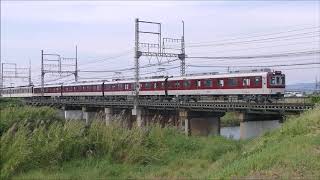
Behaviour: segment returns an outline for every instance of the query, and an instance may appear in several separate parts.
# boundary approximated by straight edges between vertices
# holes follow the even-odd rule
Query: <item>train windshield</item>
[[[280,86],[285,85],[285,75],[283,74],[279,74],[281,75],[272,75],[270,79],[270,85],[271,85],[277,86],[282,85]]]

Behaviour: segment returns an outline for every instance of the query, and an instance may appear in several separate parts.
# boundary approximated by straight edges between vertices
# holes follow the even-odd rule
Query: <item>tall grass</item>
[[[187,137],[173,127],[168,127],[162,128],[160,124],[155,124],[143,129],[135,127],[129,129],[123,128],[122,124],[115,122],[109,126],[100,121],[94,121],[88,126],[82,122],[78,121],[62,121],[56,115],[55,109],[47,108],[19,107],[17,108],[6,108],[1,116],[1,120],[4,120],[0,151],[1,155],[0,165],[1,169],[1,178],[8,178],[15,174],[25,172],[32,169],[43,168],[51,168],[62,164],[69,161],[97,158],[101,158],[106,160],[111,163],[136,165],[144,167],[149,165],[158,166],[165,165],[177,158],[193,157],[213,161],[217,160],[224,152],[239,148],[239,144],[232,141],[221,138],[213,139],[212,143],[208,143],[207,139],[199,138]]]
[[[206,178],[219,179],[236,177],[253,178],[272,178],[279,177],[287,179],[296,178],[320,178],[320,158],[319,154],[320,140],[320,113],[319,108],[294,118],[287,120],[282,127],[250,141],[235,141],[226,139],[222,137],[187,137],[173,127],[162,128],[158,123],[142,129],[134,127],[130,129],[123,128],[122,123],[114,123],[108,126],[99,121],[94,121],[89,125],[79,121],[63,121],[55,116],[55,109],[47,108],[20,107],[15,110],[8,108],[4,110],[6,115],[0,118],[9,118],[1,136],[0,158],[1,179],[13,178],[42,179],[49,178],[53,179],[124,178]]]

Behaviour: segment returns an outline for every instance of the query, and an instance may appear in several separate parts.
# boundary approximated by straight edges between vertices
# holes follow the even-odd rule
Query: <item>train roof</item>
[[[208,73],[188,74],[182,78],[186,80],[196,79],[200,79],[219,78],[233,77],[254,76],[261,76],[265,75],[270,72],[273,72],[269,69],[262,69],[264,70],[256,71],[234,71],[230,73],[222,73],[224,74],[216,73]],[[76,82],[65,84],[54,84],[46,85],[43,87],[55,87],[63,85],[64,86],[69,86],[90,85],[99,85],[103,83],[105,84],[126,83],[132,83],[134,82],[134,78],[130,78],[132,79],[121,80],[107,81],[92,81],[84,82],[86,81],[74,83]],[[144,82],[163,81],[167,77],[163,76],[154,76],[148,78],[142,79],[139,81]],[[168,78],[170,79],[168,80],[181,80],[182,76],[172,76]],[[38,88],[41,86],[37,86]]]
[[[23,88],[31,88],[34,86],[17,86],[13,87],[6,87],[0,88],[1,89],[15,89],[20,88],[18,89]]]

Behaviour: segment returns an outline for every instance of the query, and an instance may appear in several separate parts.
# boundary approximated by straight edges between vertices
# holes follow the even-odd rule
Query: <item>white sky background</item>
[[[167,2],[163,1],[155,2],[100,2],[78,1],[60,2],[17,2],[1,1],[1,58],[3,62],[11,62],[16,63],[20,66],[28,66],[29,59],[31,59],[33,80],[36,84],[40,82],[40,72],[41,48],[47,53],[58,53],[65,57],[71,57],[75,54],[74,46],[78,45],[79,68],[81,78],[93,77],[108,78],[114,76],[114,73],[81,73],[81,70],[114,70],[133,66],[134,30],[134,19],[139,18],[143,20],[161,22],[162,26],[163,37],[181,38],[182,28],[181,20],[185,21],[186,55],[191,56],[224,56],[270,54],[276,54],[286,52],[294,52],[320,50],[320,1],[302,1],[298,2],[280,1],[263,2],[257,1],[229,2],[222,1],[204,2],[189,1],[181,2]],[[232,66],[284,64],[311,62],[320,62],[319,55],[302,57],[244,60],[232,60],[224,61],[205,59],[186,59],[187,64],[198,65],[228,65]],[[280,67],[274,69],[291,69],[283,71],[287,74],[287,84],[303,82],[314,82],[316,75],[320,80],[320,65],[300,67]],[[239,43],[230,45],[221,45],[221,43],[244,41],[265,38],[271,38],[290,35],[299,34],[286,39],[248,43]],[[186,73],[226,71],[226,68],[200,68],[188,67]],[[210,42],[211,46],[199,47],[188,47],[196,43],[203,44],[203,42]],[[157,67],[140,70],[142,74],[157,71]],[[174,62],[161,67],[170,68],[178,66],[180,62]],[[179,75],[179,69],[173,69],[166,72],[171,75]],[[148,64],[149,59],[141,57],[141,66]],[[59,76],[47,75],[46,80],[58,78]],[[123,72],[123,76],[132,76],[132,71]],[[292,69],[292,68],[312,67],[314,69]],[[20,85],[24,83],[15,80],[15,85]],[[149,62],[156,63],[157,59],[153,58]],[[122,55],[121,57],[108,59],[106,58]],[[64,82],[72,79],[64,78]],[[287,32],[278,34],[278,32]]]

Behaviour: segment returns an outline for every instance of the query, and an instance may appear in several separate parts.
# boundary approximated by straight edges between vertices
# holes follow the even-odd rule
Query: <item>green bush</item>
[[[318,104],[320,103],[320,96],[318,95],[313,95],[315,96],[311,96],[311,103]]]

